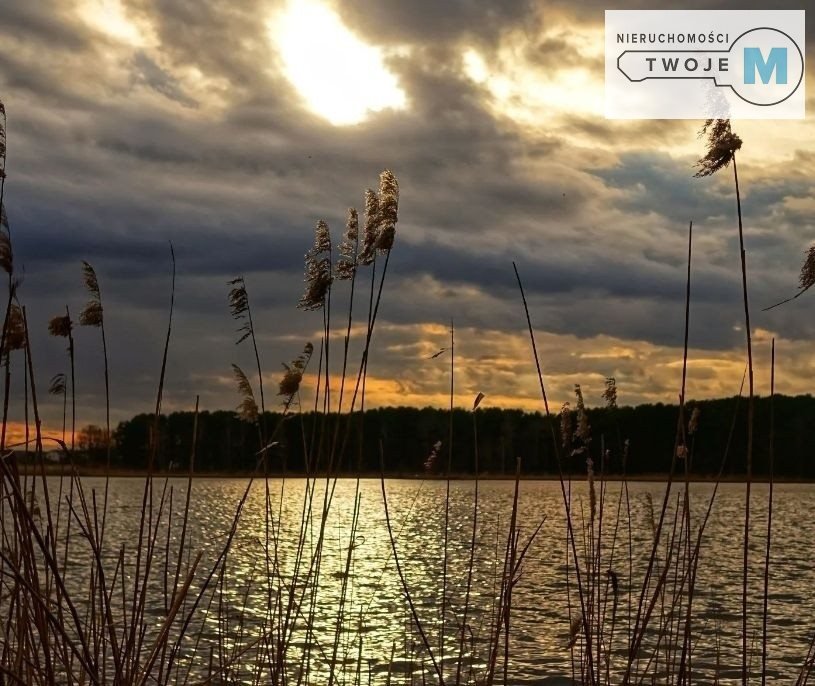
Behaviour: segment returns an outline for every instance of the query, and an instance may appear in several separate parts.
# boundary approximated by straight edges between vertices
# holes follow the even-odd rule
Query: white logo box
[[[759,119],[801,119],[805,117],[805,10],[722,11],[625,10],[605,10],[605,116],[610,119],[696,119],[719,118]]]

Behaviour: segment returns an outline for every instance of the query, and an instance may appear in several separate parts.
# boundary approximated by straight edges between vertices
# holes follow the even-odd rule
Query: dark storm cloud
[[[149,56],[142,52],[137,52],[133,59],[133,68],[136,80],[141,81],[168,98],[188,107],[195,107],[198,103],[192,98],[186,95],[176,79],[152,60]]]
[[[576,47],[574,42],[567,40],[565,36],[547,36],[536,42],[533,42],[525,52],[525,57],[530,63],[547,70],[557,70],[576,67],[593,69],[601,72],[605,65],[601,56],[588,57]]]
[[[635,152],[621,155],[619,164],[612,168],[595,172],[611,187],[626,190],[625,198],[620,205],[633,212],[655,211],[672,221],[691,219],[702,222],[711,217],[721,216],[732,209],[734,199],[730,197],[728,189],[721,189],[707,180],[693,177],[693,168],[689,165],[685,166],[664,154],[644,152]]]
[[[531,0],[506,0],[502,2],[474,2],[470,0],[451,0],[441,3],[434,0],[417,0],[409,3],[398,0],[361,0],[352,3],[338,2],[336,6],[342,17],[352,26],[358,29],[370,40],[381,43],[421,43],[440,44],[465,38],[478,38],[490,41],[509,26],[521,25],[537,11],[538,3]]]
[[[0,31],[7,35],[24,36],[27,41],[68,48],[81,48],[84,43],[81,26],[65,9],[65,4],[48,0],[43,0],[37,3],[19,2],[5,2],[2,9],[2,24]]]
[[[676,136],[685,136],[691,131],[688,122],[680,120],[643,120],[626,122],[624,126],[620,126],[620,122],[576,114],[572,116],[564,116],[558,123],[559,129],[564,132],[580,134],[598,140],[613,140],[631,145],[648,146],[656,147],[663,142]]]
[[[216,0],[125,0],[124,4],[128,10],[151,26],[162,47],[162,53],[176,64],[195,65],[207,74],[215,74],[227,77],[235,87],[245,92],[262,80],[263,62],[257,61],[271,58],[271,51],[265,38],[265,20],[273,9],[282,3],[278,0],[267,2],[254,0],[238,3],[220,2]]]

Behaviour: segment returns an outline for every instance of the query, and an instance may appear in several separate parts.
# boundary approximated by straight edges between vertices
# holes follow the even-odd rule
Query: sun
[[[344,25],[338,16],[328,7],[315,0],[289,0],[284,9],[268,21],[268,30],[270,39],[280,55],[284,73],[312,111],[335,125],[350,125],[362,122],[372,113],[387,109],[403,109],[406,105],[406,97],[396,77],[385,65],[385,52],[380,48],[366,44]]]

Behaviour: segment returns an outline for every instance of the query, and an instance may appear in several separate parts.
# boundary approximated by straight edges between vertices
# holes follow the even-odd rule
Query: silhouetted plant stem
[[[746,252],[744,242],[743,225],[739,183],[736,157],[734,152],[733,161],[734,179],[736,194],[743,297],[748,369],[748,414],[747,421],[746,482],[743,552],[742,624],[742,685],[746,686],[748,680],[747,665],[747,606],[748,584],[748,553],[750,533],[750,502],[752,479],[753,436],[754,414],[754,377],[752,343],[747,275]]]
[[[627,667],[622,682],[624,686],[631,681],[633,667],[657,598],[661,592],[666,579],[668,568],[668,560],[666,559],[664,571],[659,576],[656,589],[650,603],[646,607],[645,599],[653,572],[666,515],[680,444],[684,449],[684,407],[686,390],[687,367],[689,344],[690,297],[692,243],[692,221],[689,228],[688,259],[685,306],[683,355],[679,413],[671,463],[651,551],[639,599],[634,628],[631,640]]]
[[[9,273],[8,295],[4,318],[2,333],[0,340],[0,355],[4,368],[4,395],[3,404],[2,427],[0,435],[0,450],[4,450],[6,445],[6,440],[8,420],[10,396],[11,377],[10,366],[10,332],[12,309],[16,295],[16,287],[13,281],[12,274]]]
[[[517,529],[517,520],[519,500],[521,460],[518,456],[516,460],[515,480],[513,496],[513,503],[508,541],[512,541],[509,553],[509,567],[503,612],[504,618],[504,644],[503,667],[503,683],[508,684],[508,678],[510,651],[510,612],[512,605],[512,596],[516,572],[516,564],[518,559],[517,548],[519,533]]]
[[[586,612],[586,604],[584,596],[582,577],[574,533],[571,515],[570,497],[567,493],[563,473],[560,452],[560,448],[546,393],[542,370],[538,353],[534,332],[522,282],[516,265],[513,261],[513,267],[520,292],[525,314],[542,398],[546,417],[550,426],[558,470],[558,477],[566,515],[567,533],[574,563],[581,613],[581,621],[587,649],[589,676],[590,683],[594,683],[594,670],[591,646],[590,624]]]
[[[479,460],[477,418],[478,405],[482,396],[479,392],[472,412],[474,448],[474,490],[473,503],[472,526],[465,592],[465,599],[459,639],[459,648],[455,684],[461,684],[461,671],[464,654],[464,646],[465,632],[468,627],[467,623],[471,593],[475,551],[477,544],[478,511],[479,501]]]
[[[449,395],[448,438],[447,462],[445,472],[445,501],[443,545],[442,591],[440,643],[440,658],[443,662],[445,656],[444,648],[445,642],[448,582],[449,548],[450,483],[453,455],[453,425],[455,381],[455,334],[454,323],[451,318],[450,327],[450,372]]]
[[[441,668],[433,653],[433,651],[418,615],[416,608],[402,569],[396,547],[396,543],[390,518],[385,482],[384,467],[384,450],[380,441],[380,468],[381,472],[380,481],[383,500],[386,527],[388,532],[392,553],[403,592],[411,613],[413,621],[420,635],[421,640],[439,680],[439,686],[444,686],[445,682]]]
[[[767,661],[767,640],[769,585],[771,551],[774,479],[774,457],[775,423],[774,401],[775,391],[775,339],[773,338],[771,346],[770,409],[769,448],[769,489],[768,500],[767,535],[765,553],[762,623],[762,686],[766,683]]]
[[[104,367],[105,402],[106,424],[106,471],[101,529],[99,534],[100,538],[100,548],[103,543],[106,519],[109,491],[109,486],[112,446],[112,440],[110,424],[110,392],[108,352],[104,320],[101,325],[101,336],[103,353]]]
[[[684,449],[684,479],[683,500],[684,522],[686,545],[686,563],[689,576],[691,531],[689,481],[690,463],[692,453],[688,449],[688,442],[686,432],[684,391],[687,377],[687,353],[683,360],[683,379],[682,384],[683,396],[680,400],[681,438]],[[689,224],[688,241],[685,324],[684,345],[686,351],[688,347],[690,317],[692,246],[693,238],[693,221]],[[686,625],[683,640],[683,648],[685,639],[690,642],[692,613],[686,613]],[[680,673],[682,670],[682,661],[685,656],[683,653],[680,658]]]
[[[51,553],[56,558],[56,543],[51,512],[49,492],[43,456],[41,426],[32,359],[26,311],[26,307],[21,307],[24,335],[24,349],[27,366],[28,379],[30,383],[32,406],[35,424],[35,461],[40,467],[44,502],[49,504],[44,506],[46,514],[46,542],[50,542]],[[44,651],[46,676],[54,677],[52,658],[50,651]],[[47,642],[45,635],[46,618],[40,611],[40,628],[43,640]],[[32,511],[34,504],[34,484],[37,478],[32,478]],[[46,587],[50,586],[46,573]]]
[[[357,545],[356,539],[359,516],[359,512],[361,497],[359,490],[359,479],[357,479],[354,497],[354,505],[351,522],[349,541],[342,577],[340,596],[332,648],[331,667],[329,678],[329,686],[335,683],[335,673],[341,633],[343,627],[344,615],[347,598],[348,580],[350,576],[353,557],[353,552]]]
[[[75,345],[71,325],[68,331],[68,351],[70,363],[71,385],[71,435],[69,460],[70,464],[69,487],[69,492],[68,501],[73,502],[75,471],[73,460],[75,451],[76,431],[76,400]],[[69,546],[66,544],[64,552],[63,563],[63,574],[67,572],[68,556],[68,552]],[[68,514],[66,526],[66,541],[70,541],[71,522],[72,518]],[[66,304],[66,313],[67,321],[71,323],[69,307]]]
[[[13,253],[10,227],[8,223],[4,206],[6,173],[7,147],[7,137],[6,133],[7,119],[5,107],[0,99],[0,229],[3,253],[3,268],[7,273],[7,284],[8,292],[3,325],[0,341],[0,355],[5,356],[5,373],[2,432],[0,436],[0,451],[5,449],[9,399],[10,373],[7,352],[6,348],[10,313],[16,289],[13,272]]]
[[[160,440],[159,429],[168,351],[172,330],[175,291],[176,263],[172,244],[170,244],[170,251],[172,270],[169,314],[157,391],[153,423],[153,438],[148,459],[147,470],[142,498],[142,515],[140,520],[133,592],[133,598],[130,633],[124,658],[138,658],[138,654],[132,655],[130,651],[135,650],[136,633],[143,611],[146,598],[150,568],[153,515],[153,473]],[[147,536],[148,550],[144,550],[145,522],[148,526]],[[142,555],[146,556],[142,580]]]
[[[372,302],[373,307],[369,311],[369,323],[367,329],[365,344],[362,355],[362,360],[359,371],[355,388],[350,407],[352,411],[355,406],[360,384],[364,390],[367,373],[371,342],[381,300],[385,280],[387,273],[391,252],[389,249],[385,254],[385,261],[376,291],[376,298]],[[373,294],[373,267],[372,270],[372,289],[371,293]],[[361,412],[364,411],[364,405],[361,405]]]
[[[3,403],[2,430],[0,434],[0,451],[4,451],[6,446],[6,434],[8,423],[8,417],[10,398],[11,375],[10,370],[10,357],[9,353],[5,348],[5,343],[0,350],[4,372],[4,390]],[[8,324],[6,323],[4,330]]]

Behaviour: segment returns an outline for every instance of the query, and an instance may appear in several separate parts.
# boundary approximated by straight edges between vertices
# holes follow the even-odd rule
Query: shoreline
[[[75,468],[74,472],[78,477],[144,478],[148,476],[147,470],[116,468],[109,470],[92,467]],[[654,473],[629,475],[624,479],[619,474],[610,474],[603,477],[595,473],[595,479],[608,482],[663,483],[669,479],[667,474]],[[261,474],[245,472],[201,471],[192,473],[195,479],[225,479],[244,480],[254,477],[259,480],[265,477]],[[417,473],[393,473],[384,475],[387,480],[430,481],[447,481],[445,475]],[[718,479],[715,475],[690,475],[688,483],[717,483],[746,484],[747,480],[740,476],[724,476]],[[339,474],[329,477],[345,480],[380,480],[383,474],[372,472],[356,474]],[[559,482],[557,474],[530,474],[519,476],[519,481]],[[815,484],[815,478],[773,477],[773,484]],[[154,471],[152,477],[159,478],[186,479],[190,475],[182,471]],[[51,464],[45,467],[45,476],[70,476],[72,470]],[[478,476],[478,481],[514,481],[516,476],[483,473]],[[271,472],[267,475],[269,479],[306,479],[306,475],[302,473]],[[42,476],[42,468],[34,465],[20,465],[19,470],[20,476]],[[475,474],[454,473],[449,476],[449,481],[475,481]],[[564,481],[580,482],[586,479],[584,474],[564,475]],[[751,484],[770,484],[769,477],[752,477]],[[673,482],[679,485],[685,483],[684,475],[674,475]],[[308,474],[308,478],[326,479],[327,473]]]

